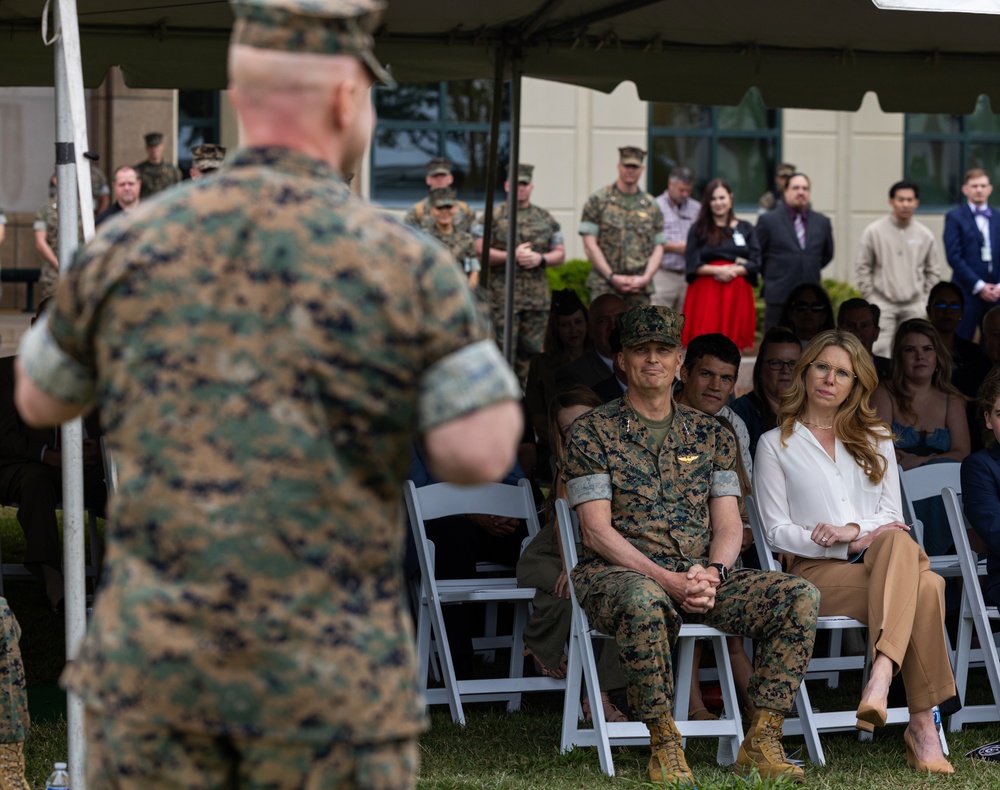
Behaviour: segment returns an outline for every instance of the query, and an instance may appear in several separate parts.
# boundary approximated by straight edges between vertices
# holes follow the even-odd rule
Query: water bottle
[[[942,724],[940,712],[938,706],[933,706],[933,714],[934,722],[938,737],[942,748],[943,754],[947,756],[949,754],[949,750]]]
[[[66,790],[70,787],[69,780],[69,775],[67,769],[67,763],[63,762],[55,762],[54,769],[46,781],[46,790]]]

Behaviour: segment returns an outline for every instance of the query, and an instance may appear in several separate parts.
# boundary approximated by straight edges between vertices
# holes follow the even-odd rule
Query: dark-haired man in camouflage
[[[565,242],[559,224],[548,211],[531,203],[533,165],[522,163],[518,166],[517,189],[517,243],[515,251],[512,346],[514,350],[514,369],[523,386],[526,381],[530,360],[541,352],[549,312],[550,300],[546,268],[562,264],[565,259]],[[498,344],[502,346],[505,322],[505,280],[504,269],[507,260],[508,204],[504,202],[495,209],[489,263],[492,268],[489,285],[492,316]],[[478,245],[481,252],[483,226],[479,224],[473,233],[478,236]],[[509,177],[503,184],[509,193],[510,186]]]
[[[731,435],[712,417],[672,401],[671,392],[678,364],[682,318],[667,307],[647,306],[629,309],[620,320],[620,365],[628,381],[628,395],[576,419],[569,441],[565,476],[569,500],[579,516],[585,549],[572,578],[577,595],[594,626],[616,637],[631,708],[650,730],[652,749],[648,775],[654,783],[694,782],[671,714],[674,690],[671,654],[681,622],[702,623],[759,641],[756,669],[747,692],[757,711],[737,757],[738,770],[757,769],[762,776],[802,779],[802,769],[788,762],[781,745],[783,717],[791,708],[812,653],[820,594],[812,584],[791,575],[748,569],[729,570],[739,556],[743,527],[738,508],[739,484],[734,468],[735,447]]]
[[[653,290],[652,279],[660,265],[665,240],[662,213],[654,198],[638,187],[644,168],[645,150],[631,146],[619,148],[618,180],[591,195],[584,207],[579,232],[592,267],[586,283],[593,298],[605,293],[617,293],[631,305],[648,304]]]
[[[139,177],[141,184],[140,199],[145,199],[167,188],[179,183],[184,179],[181,170],[175,165],[164,160],[164,149],[163,134],[159,132],[151,132],[143,136],[147,153],[147,159],[133,167]]]
[[[248,147],[234,153],[217,176],[177,186],[124,219],[112,219],[60,281],[54,306],[24,338],[17,387],[17,407],[32,425],[63,421],[100,401],[108,442],[118,465],[118,490],[112,505],[104,583],[84,645],[64,678],[87,705],[89,788],[354,788],[393,790],[412,787],[425,709],[417,688],[410,618],[403,607],[401,490],[418,433],[435,477],[465,484],[499,478],[512,466],[521,424],[516,381],[482,326],[468,287],[445,249],[351,194],[341,174],[355,172],[373,130],[372,82],[390,78],[371,53],[371,34],[385,4],[378,0],[239,0],[229,54],[230,94]]]

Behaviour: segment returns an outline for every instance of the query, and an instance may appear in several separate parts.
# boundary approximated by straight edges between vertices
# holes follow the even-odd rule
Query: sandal
[[[629,721],[627,716],[611,702],[609,695],[605,692],[601,692],[601,701],[606,723],[620,723]],[[582,705],[585,721],[592,722],[592,713],[589,698],[584,698]]]
[[[568,664],[568,659],[566,655],[561,656],[558,670],[553,670],[546,667],[530,648],[525,648],[522,653],[523,657],[531,657],[535,664],[537,670],[542,676],[549,677],[556,679],[566,679]]]
[[[688,718],[691,721],[709,721],[718,720],[718,716],[712,713],[704,706],[700,706],[690,710]]]

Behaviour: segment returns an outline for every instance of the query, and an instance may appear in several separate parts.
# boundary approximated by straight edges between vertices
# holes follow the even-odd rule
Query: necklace
[[[803,424],[807,426],[822,429],[831,429],[835,426],[831,425],[821,425],[817,423],[813,423],[805,421],[800,419],[799,421]]]

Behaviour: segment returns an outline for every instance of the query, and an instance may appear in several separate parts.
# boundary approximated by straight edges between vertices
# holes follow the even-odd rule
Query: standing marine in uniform
[[[648,304],[653,291],[652,280],[661,263],[664,240],[662,213],[654,198],[638,187],[644,168],[645,150],[635,147],[619,147],[618,180],[591,195],[584,207],[580,227],[585,252],[593,267],[586,283],[592,299],[604,293],[617,293],[631,305]]]
[[[118,489],[111,511],[104,581],[85,642],[63,679],[86,703],[87,786],[125,788],[358,788],[388,790],[412,787],[426,710],[416,690],[414,647],[400,558],[404,537],[400,491],[408,470],[413,440],[420,440],[435,477],[464,484],[498,479],[512,466],[521,428],[517,382],[482,325],[469,290],[446,250],[351,193],[341,174],[354,172],[372,138],[372,81],[391,81],[372,53],[372,36],[385,4],[376,0],[238,0],[229,52],[229,91],[247,147],[232,154],[218,177],[189,181],[140,206],[130,224],[115,223],[95,238],[60,282],[55,304],[23,339],[16,402],[28,423],[58,424],[100,402],[109,445],[118,463]]]
[[[457,211],[457,201],[454,189],[448,187],[432,189],[428,198],[432,223],[426,230],[432,236],[440,241],[449,249],[460,269],[467,277],[470,288],[478,288],[481,264],[475,249],[474,237],[467,231],[456,228],[454,219]]]
[[[541,351],[550,307],[550,299],[546,268],[562,264],[565,259],[565,242],[559,224],[548,211],[531,203],[533,165],[521,163],[518,168],[517,191],[517,244],[515,252],[512,346],[515,352],[514,369],[523,385],[526,381],[529,363]],[[495,209],[489,260],[491,311],[498,344],[502,346],[504,333],[505,267],[507,259],[508,217],[508,203],[504,203]],[[481,225],[477,244],[481,252]],[[509,177],[503,184],[509,194]]]
[[[164,151],[163,134],[159,132],[149,132],[144,137],[147,154],[147,159],[133,167],[141,179],[141,189],[140,198],[145,199],[156,193],[181,182],[183,178],[181,170],[175,165],[164,161]]]
[[[192,156],[192,167],[189,172],[190,177],[196,180],[216,172],[222,165],[225,159],[227,149],[220,145],[208,143],[194,146],[190,149]]]
[[[630,708],[648,727],[651,737],[650,781],[666,784],[694,783],[672,715],[674,684],[671,654],[681,622],[702,623],[759,641],[756,668],[747,693],[756,711],[737,758],[737,771],[757,770],[762,777],[802,780],[803,770],[786,759],[781,743],[783,718],[790,710],[812,654],[820,595],[813,585],[792,575],[733,567],[739,555],[743,533],[733,437],[713,417],[673,401],[672,389],[680,358],[680,341],[683,317],[666,307],[648,305],[630,309],[621,317],[618,362],[628,382],[627,394],[576,419],[570,435],[564,472],[569,501],[579,517],[584,549],[572,579],[579,602],[596,628],[617,638]]]
[[[428,188],[428,196],[414,204],[406,215],[404,220],[407,224],[426,230],[432,225],[434,220],[430,213],[430,190],[452,187],[454,183],[453,168],[452,162],[444,157],[436,157],[427,162],[425,181]],[[456,229],[470,231],[474,222],[475,214],[467,203],[456,199],[455,204],[454,224]]]
[[[50,181],[49,197],[36,212],[33,227],[36,248],[43,258],[39,278],[39,301],[53,295],[59,275],[58,246],[58,203],[56,191],[56,175],[52,174]],[[78,240],[81,244],[83,240],[82,222],[78,216]]]

